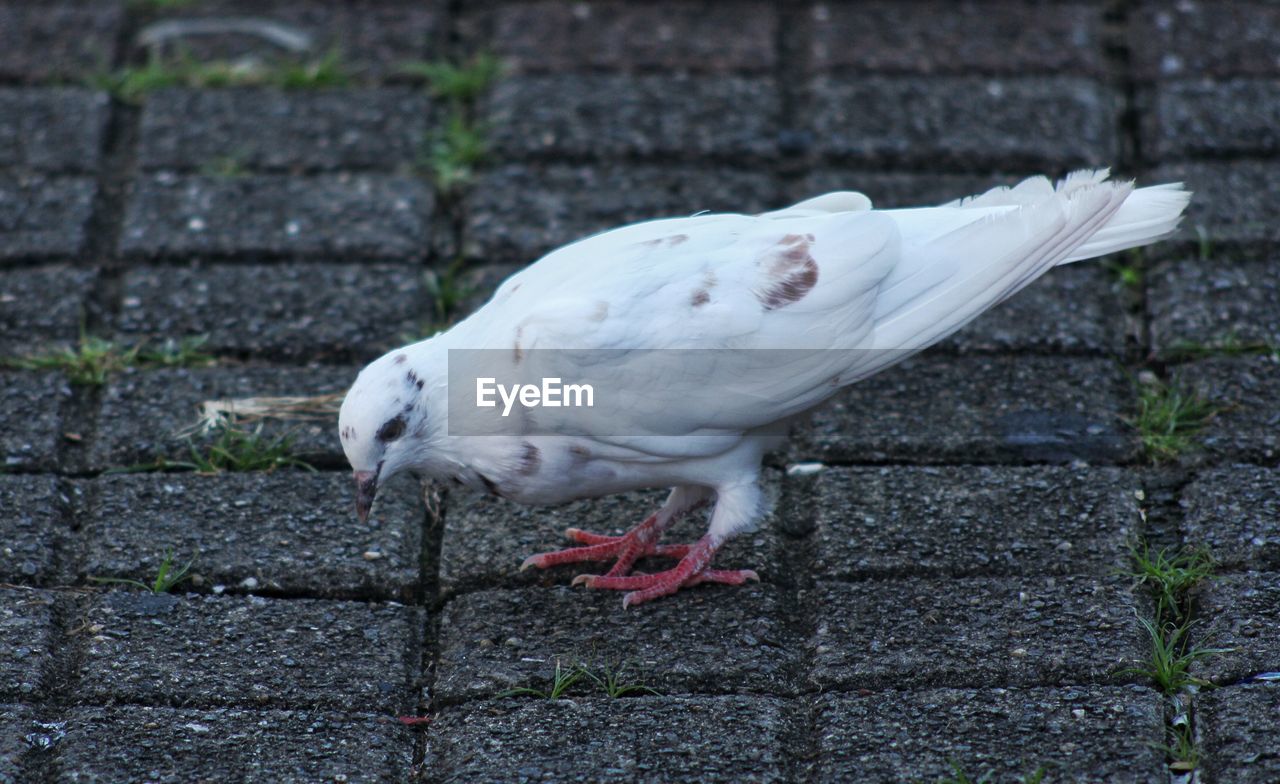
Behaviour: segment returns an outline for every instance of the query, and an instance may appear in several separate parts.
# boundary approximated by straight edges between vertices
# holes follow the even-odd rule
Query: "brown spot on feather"
[[[693,294],[691,298],[691,306],[697,308],[709,303],[710,299],[709,293],[704,289],[698,289]]]
[[[765,271],[767,286],[755,295],[766,310],[777,309],[803,299],[817,283],[819,269],[810,252],[810,247],[814,240],[813,235],[786,234],[777,244],[770,255],[764,257],[768,265]]]
[[[407,361],[407,355],[402,353],[397,355],[393,360],[394,364],[402,364]]]
[[[523,358],[523,351],[520,343],[522,335],[522,327],[517,327],[516,330],[513,349],[513,362],[518,365]]]

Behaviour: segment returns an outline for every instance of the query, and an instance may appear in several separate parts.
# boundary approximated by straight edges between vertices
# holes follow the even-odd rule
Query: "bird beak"
[[[376,471],[355,471],[353,476],[356,484],[356,500],[355,504],[357,516],[361,523],[366,523],[377,493],[378,475]]]

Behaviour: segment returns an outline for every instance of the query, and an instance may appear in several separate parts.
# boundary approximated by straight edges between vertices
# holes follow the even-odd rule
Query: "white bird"
[[[344,400],[339,417],[340,439],[357,481],[357,514],[366,519],[379,486],[402,470],[463,483],[520,503],[549,504],[649,487],[673,487],[664,505],[622,537],[567,530],[578,547],[530,556],[522,567],[614,560],[608,573],[575,578],[587,587],[624,590],[626,607],[702,582],[737,584],[758,578],[754,571],[711,569],[712,558],[725,540],[756,525],[767,510],[759,482],[762,457],[781,442],[787,422],[819,405],[839,390],[941,340],[1056,266],[1156,242],[1174,230],[1191,196],[1179,183],[1135,189],[1132,183],[1108,182],[1106,170],[1076,172],[1055,185],[1043,176],[936,207],[874,211],[868,198],[857,192],[834,192],[762,215],[706,214],[627,225],[562,247],[506,280],[486,305],[447,332],[388,353],[364,368]],[[600,382],[617,401],[592,408],[521,408],[517,417],[498,417],[502,406],[481,411],[470,396],[478,373],[535,380],[549,367],[567,383],[576,377]],[[658,538],[674,520],[707,503],[713,504],[707,533],[692,545],[661,545]],[[677,559],[673,568],[651,574],[630,574],[635,561],[647,554]],[[477,435],[481,421],[500,424],[499,435]]]

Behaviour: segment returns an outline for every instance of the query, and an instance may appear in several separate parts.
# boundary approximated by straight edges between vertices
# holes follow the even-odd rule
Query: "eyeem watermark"
[[[497,397],[502,401],[502,417],[508,417],[517,400],[524,408],[551,407],[594,407],[594,388],[589,384],[563,384],[559,377],[543,378],[541,385],[531,384],[517,384],[505,385],[498,383],[496,377],[481,377],[476,379],[476,406],[489,408],[498,406]]]

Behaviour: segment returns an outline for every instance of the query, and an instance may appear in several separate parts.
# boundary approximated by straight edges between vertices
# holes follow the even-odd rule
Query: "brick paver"
[[[178,2],[0,0],[0,567],[0,781],[935,781],[962,771],[970,780],[1167,781],[1171,703],[1142,676],[1150,598],[1122,575],[1135,540],[1208,548],[1220,574],[1190,596],[1195,641],[1231,651],[1196,661],[1193,674],[1219,685],[1188,696],[1204,782],[1275,781],[1275,671],[1280,660],[1277,505],[1280,200],[1280,10],[1271,2],[832,0],[591,0]],[[1196,193],[1181,234],[1140,254],[1059,269],[932,350],[840,394],[766,462],[771,514],[720,552],[721,566],[757,569],[762,582],[736,589],[710,585],[624,612],[618,595],[570,587],[572,576],[604,565],[517,571],[526,555],[564,546],[564,527],[620,533],[662,503],[661,489],[540,509],[404,478],[385,488],[366,525],[353,517],[350,477],[331,418],[262,425],[315,467],[207,475],[183,469],[122,474],[209,448],[213,436],[186,432],[207,399],[342,393],[366,361],[472,312],[505,277],[558,245],[625,222],[709,211],[762,211],[832,189],[864,190],[881,208],[936,203],[1036,174],[1104,164],[1142,183],[1182,180]],[[100,386],[75,384],[66,370],[17,368],[11,359],[75,347],[83,333],[128,348],[199,336],[213,364],[115,368]],[[1184,456],[1153,467],[1135,426],[1141,380],[1151,373],[1220,406]],[[204,63],[237,72],[289,72],[293,83],[227,87],[170,74],[162,87],[125,98],[106,93],[112,72],[151,65],[152,78]],[[462,99],[405,67],[482,54],[502,60],[497,81]],[[445,191],[432,173],[458,119],[469,120],[486,152],[468,179]],[[557,663],[633,689],[616,697],[587,675],[554,700],[510,691],[549,688]],[[167,595],[90,578],[154,580],[167,554],[192,574]],[[671,542],[702,535],[701,512],[673,526]]]

